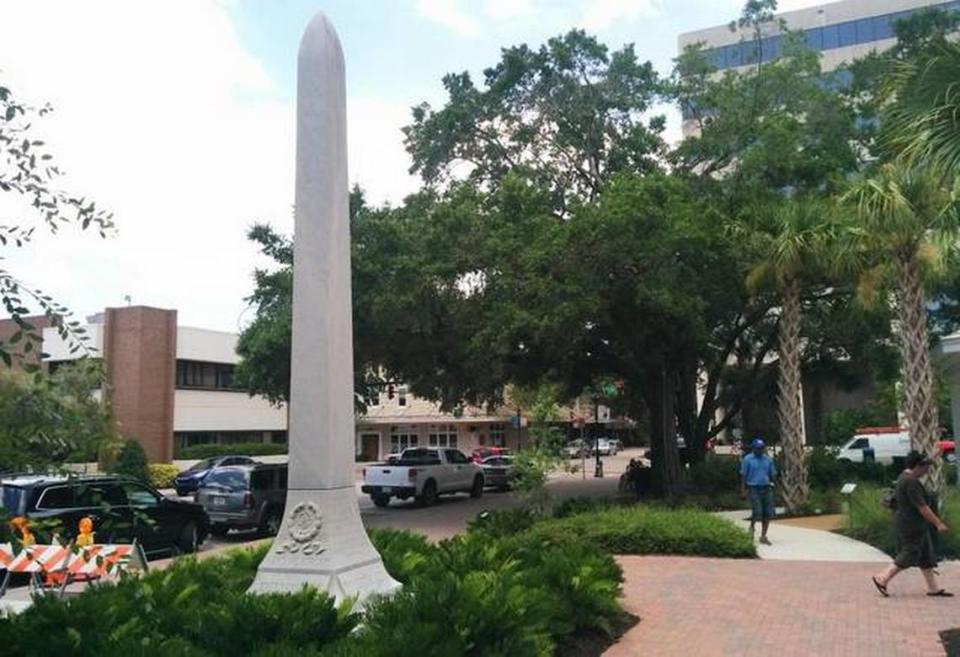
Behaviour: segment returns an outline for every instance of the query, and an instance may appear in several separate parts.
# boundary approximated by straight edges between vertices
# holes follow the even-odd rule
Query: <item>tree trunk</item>
[[[805,457],[805,432],[803,424],[800,332],[801,314],[799,283],[795,280],[790,280],[783,291],[783,301],[779,327],[779,358],[778,413],[783,451],[783,471],[781,479],[785,504],[789,512],[795,512],[807,501],[809,494]]]
[[[706,432],[701,433],[697,432],[698,418],[697,390],[699,375],[698,363],[695,358],[687,358],[684,363],[678,375],[678,391],[676,407],[677,426],[687,445],[687,454],[691,463],[704,461],[705,456]]]
[[[908,421],[912,447],[931,457],[936,457],[940,434],[938,412],[935,396],[933,372],[929,353],[925,298],[918,260],[913,253],[898,261],[899,273],[899,289],[898,310],[905,404],[904,410]],[[930,470],[927,483],[932,492],[940,493],[942,486],[942,473],[939,459],[934,458],[934,464]]]
[[[674,407],[676,396],[676,376],[674,372],[669,371],[664,364],[651,371],[647,378],[646,392],[645,396],[650,416],[651,456],[654,486],[657,492],[663,496],[672,499],[679,495],[682,481],[682,473],[676,437],[675,411]]]

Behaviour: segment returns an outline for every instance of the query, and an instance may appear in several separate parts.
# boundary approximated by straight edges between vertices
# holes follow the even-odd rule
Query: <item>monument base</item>
[[[296,592],[308,585],[327,592],[339,602],[347,598],[356,598],[361,605],[367,596],[379,594],[389,594],[402,586],[389,576],[378,553],[368,538],[360,517],[355,487],[321,490],[289,490],[282,525],[249,590],[253,593]]]

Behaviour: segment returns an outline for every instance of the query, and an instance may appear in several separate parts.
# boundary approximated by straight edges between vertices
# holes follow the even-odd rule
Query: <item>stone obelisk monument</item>
[[[392,592],[400,585],[388,575],[361,522],[354,483],[354,430],[353,355],[344,60],[337,33],[322,12],[310,22],[301,41],[298,60],[296,176],[292,351],[289,422],[289,487],[284,518],[279,532],[252,585],[251,592],[292,592],[309,584],[340,599]]]

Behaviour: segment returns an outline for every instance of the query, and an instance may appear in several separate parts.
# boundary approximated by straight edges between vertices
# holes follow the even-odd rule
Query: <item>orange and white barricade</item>
[[[147,563],[141,546],[135,542],[131,544],[96,544],[83,547],[72,545],[31,545],[14,554],[10,544],[0,544],[0,567],[7,570],[0,588],[0,597],[5,594],[12,573],[30,574],[31,585],[38,590],[54,585],[59,586],[61,596],[68,584],[77,581],[92,581],[127,570],[132,567],[147,570]]]

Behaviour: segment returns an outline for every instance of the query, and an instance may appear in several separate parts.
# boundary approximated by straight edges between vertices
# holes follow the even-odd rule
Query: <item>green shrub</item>
[[[7,652],[28,657],[129,655],[207,657],[250,655],[257,657],[426,657],[506,655],[547,657],[579,630],[606,631],[621,613],[618,601],[623,575],[613,558],[592,545],[564,537],[544,539],[528,532],[498,541],[479,531],[430,546],[423,537],[389,529],[370,532],[390,573],[407,584],[392,597],[373,599],[361,616],[347,604],[337,607],[329,597],[310,588],[293,594],[250,595],[245,594],[268,547],[230,552],[224,557],[203,560],[181,559],[168,569],[122,579],[118,584],[92,587],[78,597],[61,600],[47,596],[19,615],[0,619],[0,643]]]
[[[805,516],[831,514],[839,514],[842,510],[843,495],[840,492],[839,488],[831,488],[829,489],[811,489],[807,502],[801,506],[796,515],[801,516]]]
[[[538,515],[532,510],[525,508],[518,508],[481,513],[473,520],[468,522],[468,531],[482,533],[492,538],[500,538],[510,536],[529,530],[538,519]]]
[[[689,469],[689,482],[696,493],[711,496],[726,493],[738,494],[740,478],[739,470],[741,462],[735,456],[715,455],[710,454],[701,462],[692,464]]]
[[[245,592],[266,549],[254,551],[237,551],[224,558],[203,560],[182,559],[168,569],[155,571],[140,578],[125,578],[116,585],[91,587],[82,595],[65,600],[42,596],[24,613],[0,621],[0,643],[12,654],[42,657],[68,654],[77,657],[127,654],[144,655],[236,656],[255,653],[269,646],[311,649],[349,635],[359,619],[347,606],[337,607],[329,596],[308,588],[294,594],[249,595]]]
[[[197,445],[180,449],[177,455],[178,459],[187,460],[212,458],[225,455],[237,455],[256,456],[285,454],[289,451],[287,444],[265,443],[236,443],[234,444],[213,444]]]
[[[618,503],[608,498],[584,497],[569,498],[556,505],[552,510],[552,516],[555,518],[562,518],[583,513],[594,512],[607,509]]]
[[[376,529],[368,531],[371,540],[381,556],[388,572],[393,578],[402,583],[407,583],[425,560],[435,555],[437,548],[429,543],[424,536],[406,531],[387,529]]]
[[[835,449],[818,446],[813,448],[807,457],[809,484],[814,488],[838,488],[848,482],[864,482],[882,485],[895,479],[898,474],[894,468],[877,463],[852,463],[848,461],[837,460]]]
[[[543,540],[557,540],[562,537],[574,537],[582,539],[612,554],[670,554],[744,558],[756,556],[754,544],[748,533],[723,519],[701,510],[688,508],[676,509],[647,506],[634,506],[609,509],[540,522],[529,532]]]
[[[149,483],[154,487],[160,489],[172,488],[174,485],[174,481],[179,472],[178,468],[174,465],[169,463],[154,463],[148,465]]]
[[[134,478],[141,481],[149,481],[149,476],[147,458],[143,448],[141,444],[135,440],[126,440],[117,455],[116,460],[112,465],[110,469],[110,473]]]

